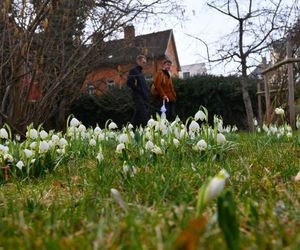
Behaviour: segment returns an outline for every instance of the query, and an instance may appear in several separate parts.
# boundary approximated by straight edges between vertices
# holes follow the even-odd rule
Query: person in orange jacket
[[[171,76],[169,72],[171,68],[172,64],[172,60],[165,60],[163,63],[161,70],[158,71],[155,77],[155,78],[152,89],[151,90],[152,95],[158,97],[159,101],[159,105],[161,106],[163,102],[164,99],[165,101],[165,106],[167,110],[166,112],[166,116],[168,121],[174,121],[176,117],[175,111],[176,91],[175,93],[173,82]]]

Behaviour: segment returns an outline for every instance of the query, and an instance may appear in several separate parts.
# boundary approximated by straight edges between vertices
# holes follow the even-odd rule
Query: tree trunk
[[[248,81],[247,80],[247,76],[242,76],[241,81],[242,94],[245,107],[247,118],[247,122],[248,128],[250,131],[254,131],[254,126],[253,121],[254,117],[252,105],[250,96],[248,91],[247,86]]]

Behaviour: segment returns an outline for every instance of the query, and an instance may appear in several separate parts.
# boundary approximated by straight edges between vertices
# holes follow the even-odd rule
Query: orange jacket
[[[167,76],[161,69],[156,75],[155,77],[154,84],[155,88],[159,94],[159,95],[162,99],[165,95],[166,96],[168,97],[170,101],[175,101],[176,97],[176,93],[174,89],[172,78]]]

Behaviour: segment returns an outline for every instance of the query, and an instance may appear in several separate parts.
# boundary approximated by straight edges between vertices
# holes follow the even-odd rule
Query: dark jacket
[[[127,82],[127,86],[131,88],[132,90],[132,94],[133,98],[137,98],[141,97],[146,100],[148,99],[149,95],[149,91],[148,87],[146,83],[145,77],[142,71],[142,67],[138,65],[137,65],[129,71],[128,76]]]

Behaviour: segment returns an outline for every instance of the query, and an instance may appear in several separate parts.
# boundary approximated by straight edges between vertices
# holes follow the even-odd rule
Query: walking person
[[[156,96],[157,101],[156,102],[160,109],[162,105],[164,99],[165,101],[166,113],[166,117],[168,121],[174,121],[176,117],[175,110],[176,93],[174,87],[172,79],[170,74],[170,70],[172,65],[172,61],[170,60],[165,60],[162,65],[162,69],[157,72],[151,91],[152,95]]]
[[[135,109],[132,120],[132,124],[136,127],[141,126],[146,126],[149,119],[149,113],[147,105],[149,95],[149,91],[145,78],[143,71],[143,67],[146,65],[147,61],[145,56],[143,55],[138,55],[136,59],[136,61],[137,65],[130,70],[128,74],[127,85],[131,88],[132,92],[132,96],[134,104]]]

